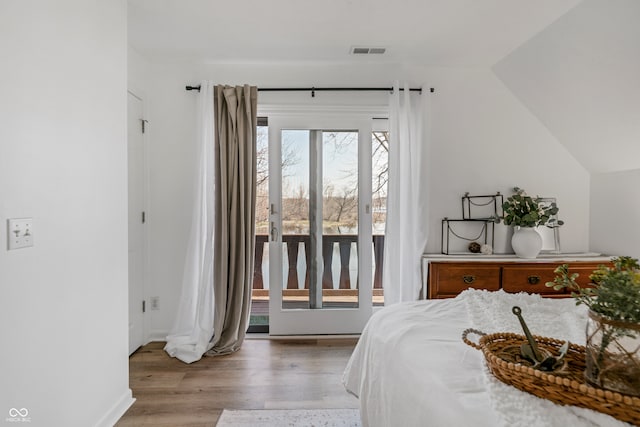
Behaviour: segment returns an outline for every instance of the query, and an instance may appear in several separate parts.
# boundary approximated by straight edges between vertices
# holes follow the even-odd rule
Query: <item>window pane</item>
[[[325,268],[323,278],[323,307],[358,307],[358,253],[357,249],[358,229],[358,132],[348,131],[325,131],[322,136],[323,190],[323,255]]]
[[[372,133],[372,224],[374,264],[373,282],[373,300],[374,306],[384,305],[384,298],[382,286],[383,257],[386,220],[388,168],[388,147],[389,149],[388,131],[377,131]]]
[[[310,130],[282,130],[281,156],[282,174],[282,218],[283,264],[282,309],[309,308],[309,273],[306,252],[309,248],[309,176]]]

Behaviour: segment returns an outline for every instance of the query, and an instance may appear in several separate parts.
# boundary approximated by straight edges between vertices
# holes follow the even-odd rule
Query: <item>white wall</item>
[[[150,157],[149,276],[149,292],[161,298],[161,310],[150,312],[152,338],[162,339],[172,325],[180,292],[184,256],[190,226],[193,176],[196,164],[195,133],[196,93],[184,91],[184,86],[206,79],[229,84],[255,84],[262,87],[323,86],[390,86],[395,79],[405,80],[414,85],[435,86],[436,93],[421,95],[431,97],[433,150],[429,167],[431,187],[429,252],[440,252],[440,220],[444,217],[461,217],[460,197],[467,191],[482,194],[498,191],[508,194],[513,185],[523,187],[533,194],[558,198],[560,216],[566,223],[561,232],[563,251],[588,251],[589,214],[589,175],[534,116],[509,92],[490,70],[406,67],[393,65],[357,64],[242,64],[193,65],[181,63],[151,62],[149,85]],[[307,94],[267,94],[262,92],[258,103],[288,102],[352,104],[365,98],[366,102],[377,105],[386,104],[387,94],[338,94],[318,93],[313,99]],[[496,229],[496,248],[502,252],[508,249],[506,228],[500,224]]]
[[[144,99],[146,97],[148,89],[147,87],[150,74],[150,65],[148,61],[134,49],[128,45],[127,54],[127,86],[128,90],[134,93],[139,97]]]
[[[489,70],[435,70],[432,74],[437,90],[432,102],[432,161],[430,165],[431,196],[429,252],[440,252],[441,218],[446,217],[453,218],[461,216],[460,198],[467,190],[472,194],[490,194],[498,190],[505,196],[511,195],[514,185],[523,188],[531,195],[556,198],[560,209],[559,218],[566,222],[560,230],[562,252],[588,251],[588,226],[589,174],[550,133],[510,92]],[[508,228],[499,223],[496,227],[495,252],[510,252]]]
[[[622,172],[599,174],[592,175],[590,208],[591,212],[590,233],[590,245],[592,250],[613,255],[626,255],[640,258],[640,229],[639,225],[640,215],[640,198],[638,192],[640,185],[640,169]]]
[[[127,287],[126,2],[122,0],[60,0],[55,2],[36,0],[6,0],[0,3],[0,118],[0,327],[0,419],[8,418],[10,408],[27,408],[32,426],[88,426],[112,424],[132,401],[128,384]],[[34,248],[6,251],[6,219],[19,217],[34,217]]]
[[[640,74],[640,50],[637,45],[640,38],[640,0],[584,0],[565,15],[496,64],[494,68],[497,74],[516,95],[550,130],[558,139],[590,172],[600,173],[640,168],[640,119],[640,86],[637,79]]]

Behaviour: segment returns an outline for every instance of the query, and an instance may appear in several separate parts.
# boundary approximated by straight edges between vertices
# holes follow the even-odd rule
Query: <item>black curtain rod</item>
[[[393,92],[394,88],[392,87],[385,88],[365,87],[323,87],[319,88],[311,87],[309,88],[258,88],[257,91],[268,92],[274,92],[278,91],[287,92],[298,92],[302,91],[307,92],[311,92],[311,96],[315,98],[315,92],[326,91],[380,91]],[[200,92],[201,86],[186,86],[186,90],[189,91],[195,90]],[[409,91],[422,93],[422,88],[410,88]],[[429,88],[429,92],[433,93],[436,90],[433,88]],[[404,91],[404,88],[399,88],[400,91]]]

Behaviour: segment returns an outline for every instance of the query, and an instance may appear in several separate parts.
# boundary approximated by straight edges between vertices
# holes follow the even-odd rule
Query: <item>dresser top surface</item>
[[[446,255],[440,254],[423,254],[422,259],[428,262],[498,262],[537,263],[560,262],[574,262],[578,261],[587,262],[606,262],[611,261],[612,256],[596,253],[567,253],[563,254],[540,254],[536,259],[526,259],[517,257],[515,254],[495,254],[491,255],[475,254]]]

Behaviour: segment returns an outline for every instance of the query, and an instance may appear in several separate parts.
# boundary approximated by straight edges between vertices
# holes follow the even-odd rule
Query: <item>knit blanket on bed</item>
[[[576,306],[574,299],[562,299],[558,300],[544,299],[539,296],[524,293],[516,294],[509,294],[503,291],[493,292],[469,289],[460,294],[458,298],[464,300],[473,327],[486,333],[505,332],[513,332],[523,334],[519,321],[512,311],[513,305],[521,307],[523,316],[532,334],[568,340],[572,343],[584,345],[587,310],[584,306]],[[592,410],[570,406],[562,406],[516,389],[501,382],[493,376],[485,365],[484,373],[492,406],[502,419],[504,426],[519,426],[528,427],[537,426],[552,427],[585,426],[619,427],[629,425],[611,417]]]

